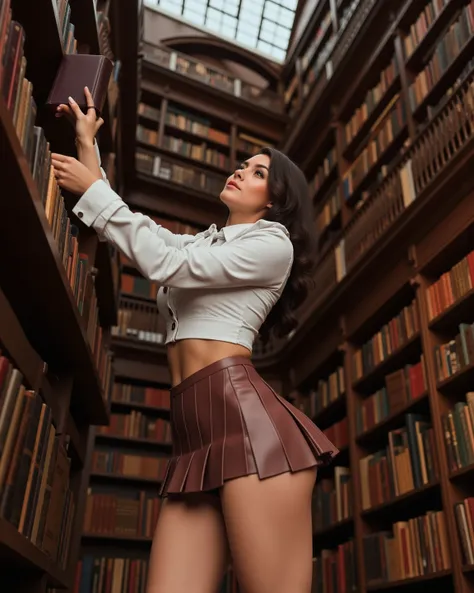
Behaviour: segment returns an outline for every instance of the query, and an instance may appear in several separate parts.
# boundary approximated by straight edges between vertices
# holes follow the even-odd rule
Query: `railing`
[[[232,95],[274,112],[283,113],[284,109],[282,97],[277,93],[251,85],[238,78],[233,77],[223,71],[210,66],[183,53],[143,42],[142,51],[146,60],[175,72]]]

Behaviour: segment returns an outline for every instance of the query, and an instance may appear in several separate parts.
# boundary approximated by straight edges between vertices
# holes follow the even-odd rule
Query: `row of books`
[[[323,430],[324,433],[329,440],[340,450],[341,450],[347,447],[349,442],[348,427],[348,419],[346,415],[342,420],[333,424],[327,428]]]
[[[353,501],[352,482],[350,468],[337,466],[334,469],[334,474],[332,478],[324,478],[317,482],[316,486],[313,492],[312,503],[312,511],[313,531],[318,532],[329,526],[351,517],[353,513]]]
[[[389,65],[381,72],[379,80],[375,86],[368,91],[361,105],[357,108],[349,121],[345,126],[345,142],[348,146],[352,140],[357,134],[369,117],[373,112],[395,79],[398,75],[397,63],[394,56]]]
[[[270,147],[273,145],[269,141],[259,138],[255,137],[243,132],[239,132],[237,138],[237,151],[246,155],[252,156],[259,153],[263,147]]]
[[[358,587],[357,559],[356,554],[355,543],[352,539],[332,549],[323,549],[319,555],[313,559],[313,578],[312,593],[337,593],[357,591]]]
[[[385,419],[401,410],[425,394],[427,389],[424,361],[419,362],[405,367],[385,376],[385,386],[359,403],[356,409],[356,431],[359,436],[377,425]]]
[[[166,134],[163,138],[163,148],[171,151],[181,156],[185,156],[193,159],[225,169],[229,169],[229,159],[226,155],[215,149],[208,147],[205,143],[197,144],[178,138]]]
[[[217,143],[229,146],[230,140],[230,135],[227,133],[212,127],[210,120],[181,110],[174,106],[168,108],[166,115],[166,123],[171,126],[184,130],[196,135],[205,137]]]
[[[367,584],[370,585],[403,580],[449,570],[451,566],[450,545],[447,535],[445,515],[443,511],[430,511],[425,514],[408,520],[394,523],[391,531],[385,531],[364,536],[363,540],[364,560]]]
[[[147,386],[134,385],[122,383],[114,383],[112,394],[112,402],[122,402],[140,404],[152,407],[167,409],[170,410],[170,391],[166,389],[155,388]]]
[[[336,148],[332,147],[325,156],[321,164],[318,168],[314,176],[311,180],[309,184],[310,193],[313,195],[318,191],[334,167],[337,163],[337,155]]]
[[[336,187],[329,195],[325,201],[323,206],[317,215],[315,221],[316,231],[321,234],[330,226],[337,217],[341,211],[342,204],[340,188]]]
[[[451,26],[437,45],[433,55],[427,66],[417,76],[415,80],[409,87],[409,100],[412,111],[415,111],[452,63],[465,45],[472,37],[474,33],[474,2],[471,1],[469,5],[463,8],[457,20]]]
[[[161,418],[156,418],[150,417],[139,411],[133,410],[127,414],[111,414],[110,421],[108,425],[98,427],[97,432],[100,434],[119,436],[130,438],[140,438],[163,443],[167,443],[171,442],[171,427],[170,422]]]
[[[139,477],[154,480],[162,480],[165,475],[168,459],[164,457],[155,457],[148,455],[127,454],[112,450],[105,451],[97,449],[93,451],[91,464],[92,472],[131,477]]]
[[[0,356],[0,514],[35,545],[63,567],[66,563],[75,505],[69,485],[70,462],[61,435],[57,434],[53,422],[51,409],[43,401],[40,395],[25,386],[23,374],[5,356]]]
[[[146,297],[156,300],[159,287],[158,283],[149,280],[141,276],[137,276],[123,273],[121,275],[121,291],[129,295],[134,295]]]
[[[359,186],[369,171],[377,162],[382,155],[388,148],[406,125],[406,115],[405,106],[399,95],[396,95],[386,109],[379,119],[374,125],[370,134],[370,138],[360,154],[355,160],[345,174],[342,183],[342,187],[343,195],[346,200],[350,198],[352,194]]]
[[[430,0],[426,5],[423,10],[418,16],[416,21],[412,24],[408,33],[404,38],[403,42],[405,57],[409,58],[413,52],[420,44],[423,40],[433,24],[443,11],[450,0]]]
[[[468,392],[466,395],[466,402],[457,402],[454,406],[453,410],[442,417],[444,437],[447,455],[449,470],[453,472],[469,465],[474,464],[474,392]]]
[[[202,192],[218,196],[224,187],[224,179],[219,178],[208,173],[191,168],[188,168],[168,161],[159,155],[141,150],[136,150],[136,166],[138,171],[151,175],[155,177],[181,185],[185,185]]]
[[[159,146],[159,133],[157,129],[150,129],[146,127],[139,124],[136,130],[136,139],[141,142],[154,146]]]
[[[320,23],[310,44],[309,44],[307,49],[301,58],[301,67],[304,71],[316,55],[316,51],[321,47],[322,40],[325,36],[332,25],[332,17],[331,12],[329,9],[325,14]]]
[[[465,565],[474,565],[474,497],[469,497],[454,505],[456,523]]]
[[[76,567],[76,574],[72,593],[113,593],[117,592],[136,593],[145,593],[147,584],[148,560],[140,558],[130,558],[94,556],[89,554],[82,557]]]
[[[438,465],[433,430],[429,418],[418,414],[406,414],[404,427],[393,430],[388,433],[388,446],[361,459],[359,463],[360,469],[362,504],[363,510],[367,510],[375,506],[389,502],[401,495],[435,482],[439,477]]]
[[[461,323],[459,326],[459,333],[450,341],[441,345],[435,346],[435,355],[436,369],[438,381],[442,381],[450,377],[463,370],[474,363],[474,324]]]
[[[462,298],[474,288],[474,251],[471,251],[468,255],[454,265],[450,270],[445,273],[434,283],[427,289],[427,303],[429,320],[431,321]]]
[[[159,344],[164,343],[166,329],[164,320],[159,314],[156,305],[128,300],[121,298],[118,313],[118,325],[112,328],[112,335],[117,336],[130,337],[142,341],[151,342]]]
[[[344,366],[339,366],[336,370],[331,373],[327,378],[318,380],[317,389],[311,390],[308,397],[297,397],[298,407],[308,415],[313,418],[333,402],[342,397],[345,393],[345,389]]]
[[[87,497],[83,528],[86,534],[135,536],[152,537],[158,518],[161,503],[161,499],[155,494],[144,491],[132,492],[128,497],[113,494],[94,492],[89,488]]]
[[[353,362],[353,379],[357,381],[377,367],[382,362],[388,358],[405,344],[419,332],[419,324],[416,301],[413,301],[411,304],[403,308],[401,312],[386,324],[354,353]]]
[[[75,30],[75,25],[70,22],[71,14],[71,7],[68,0],[57,0],[58,20],[59,31],[61,36],[63,48],[65,54],[73,54],[77,53],[77,42],[74,36]]]
[[[138,105],[137,113],[142,116],[146,118],[154,121],[159,122],[161,115],[160,109],[151,106],[141,101]]]

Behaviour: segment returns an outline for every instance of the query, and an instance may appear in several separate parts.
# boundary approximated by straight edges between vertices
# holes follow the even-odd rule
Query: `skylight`
[[[278,62],[283,62],[285,58],[298,0],[146,0],[146,5],[157,7],[192,24],[206,29],[213,33],[238,43],[252,50],[257,51]]]

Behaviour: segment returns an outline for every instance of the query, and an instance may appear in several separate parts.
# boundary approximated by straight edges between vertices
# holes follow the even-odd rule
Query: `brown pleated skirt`
[[[308,417],[272,390],[260,376],[250,361],[244,357],[229,357],[216,362],[193,374],[171,390],[171,419],[173,451],[160,492],[161,497],[174,493],[186,493],[215,490],[222,486],[226,480],[256,473],[263,479],[286,472],[295,472],[309,468],[328,464],[339,452],[336,448]]]

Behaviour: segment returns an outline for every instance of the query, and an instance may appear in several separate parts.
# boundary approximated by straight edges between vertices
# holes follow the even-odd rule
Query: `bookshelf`
[[[28,593],[46,593],[48,588],[69,589],[73,583],[80,542],[78,534],[85,502],[87,467],[87,444],[92,425],[106,424],[109,419],[109,395],[112,379],[112,353],[110,349],[110,328],[117,322],[117,294],[119,286],[119,262],[116,255],[70,215],[69,202],[56,185],[50,164],[51,150],[73,153],[72,139],[61,123],[53,121],[44,104],[63,54],[88,51],[86,16],[96,22],[96,3],[91,0],[80,3],[82,12],[76,11],[77,3],[63,0],[42,0],[34,17],[29,4],[23,0],[10,0],[2,3],[0,10],[0,52],[2,56],[0,110],[0,159],[6,200],[2,200],[0,232],[0,326],[1,373],[0,386],[0,499],[0,561],[5,589]],[[105,147],[114,143],[115,112],[110,105],[102,138]],[[96,25],[97,52],[101,29]],[[104,11],[107,3],[99,3],[97,10]]]
[[[474,230],[472,212],[473,183],[468,164],[472,158],[474,5],[468,1],[387,3],[380,14],[381,4],[361,1],[330,51],[328,61],[308,87],[308,73],[339,30],[338,2],[319,2],[284,67],[285,105],[294,122],[279,145],[304,168],[313,200],[320,252],[315,278],[316,290],[298,312],[299,326],[290,342],[273,350],[272,358],[287,362],[298,405],[344,448],[332,467],[320,472],[315,493],[316,516],[323,514],[327,522],[316,530],[314,545],[314,590],[321,593],[337,590],[418,590],[429,585],[432,590],[468,593],[474,590],[473,570],[473,404],[472,305]],[[348,497],[340,481],[341,471],[347,472],[352,495],[350,517],[340,513]],[[407,308],[416,314],[417,325],[400,335]],[[398,561],[397,546],[405,552],[405,564]],[[332,206],[339,191],[340,211]]]

